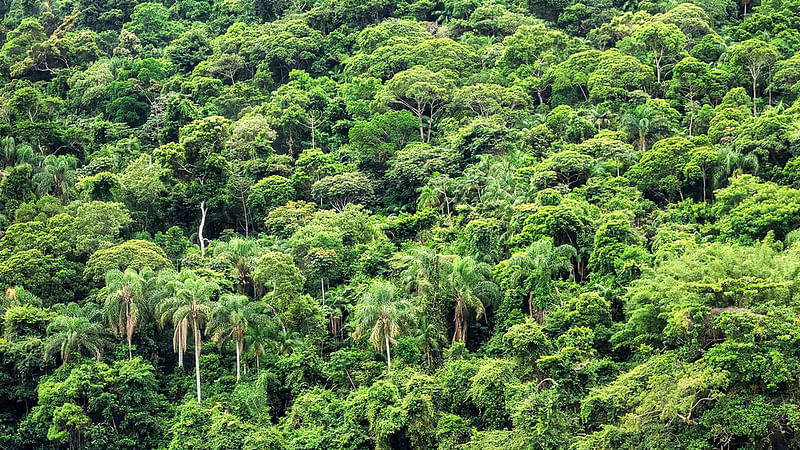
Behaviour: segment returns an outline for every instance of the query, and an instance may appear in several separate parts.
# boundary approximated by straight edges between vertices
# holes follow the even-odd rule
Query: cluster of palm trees
[[[485,315],[486,308],[500,298],[500,289],[491,279],[492,266],[482,262],[471,256],[443,255],[432,249],[420,246],[408,249],[395,258],[394,265],[398,272],[399,289],[390,281],[376,280],[352,311],[355,339],[367,338],[374,348],[386,355],[387,365],[391,369],[391,348],[401,336],[411,337],[425,356],[429,366],[433,365],[433,355],[440,350],[444,340],[444,330],[447,319],[442,313],[452,311],[452,342],[467,343],[469,322],[472,317],[478,320]],[[535,297],[547,297],[556,292],[551,280],[566,276],[572,277],[573,266],[571,261],[575,256],[575,249],[568,245],[555,246],[551,240],[544,239],[513,255],[507,261],[510,283],[526,291],[529,314],[540,323],[544,322],[545,305],[533,303]],[[418,300],[412,304],[407,294],[411,295]]]
[[[201,402],[200,357],[203,335],[212,335],[212,341],[221,346],[232,341],[236,356],[236,372],[237,382],[241,377],[242,359],[247,351],[259,363],[259,359],[266,351],[273,336],[263,304],[241,294],[223,293],[216,283],[208,281],[189,270],[177,272],[169,269],[154,273],[147,268],[140,271],[129,269],[124,271],[112,270],[106,274],[105,300],[102,311],[91,304],[80,306],[74,303],[56,308],[58,314],[48,328],[48,337],[45,348],[45,359],[58,354],[63,364],[69,363],[75,354],[92,356],[99,360],[107,340],[108,330],[100,324],[101,317],[107,321],[112,333],[126,339],[129,360],[133,358],[134,334],[144,323],[153,322],[161,328],[173,327],[173,349],[177,355],[179,368],[185,364],[183,358],[188,349],[189,336],[193,341],[197,399]]]
[[[104,302],[102,312],[91,304],[81,307],[74,303],[60,308],[57,319],[52,322],[48,330],[46,357],[58,354],[65,364],[76,354],[100,358],[110,330],[114,335],[124,337],[129,359],[134,357],[135,332],[145,324],[155,324],[160,329],[173,329],[173,347],[179,367],[183,367],[185,354],[193,343],[197,399],[201,402],[200,357],[204,335],[222,348],[230,344],[236,356],[235,373],[238,382],[252,360],[259,370],[262,356],[277,346],[285,326],[275,308],[264,301],[253,300],[265,295],[266,288],[253,281],[259,256],[264,257],[255,242],[238,239],[215,246],[214,255],[228,264],[239,285],[230,292],[190,270],[162,270],[156,273],[148,269],[111,270],[105,275]],[[346,300],[331,296],[331,304],[336,303],[335,322],[331,322],[331,332],[336,336],[342,329],[344,316],[349,313],[353,339],[363,339],[385,355],[388,369],[392,368],[392,348],[400,337],[412,338],[430,365],[444,343],[448,322],[452,324],[451,342],[467,343],[471,319],[480,320],[500,296],[500,289],[492,280],[492,266],[470,256],[444,255],[431,248],[417,246],[400,253],[393,261],[396,275],[394,282],[380,279],[373,282],[351,310]],[[544,285],[549,288],[551,279],[571,270],[569,247],[556,247],[549,241],[542,241],[508,259],[514,283],[530,291],[528,306],[531,316],[536,317],[544,307],[533,304],[533,291]],[[109,327],[102,326],[98,321],[101,315]]]
[[[473,314],[477,321],[485,314],[487,305],[495,303],[499,296],[499,288],[491,279],[491,266],[481,262],[470,256],[442,255],[431,248],[417,247],[408,250],[395,259],[395,265],[399,270],[399,280],[402,290],[389,281],[377,280],[372,283],[369,290],[351,311],[354,326],[353,339],[367,338],[372,347],[386,355],[387,367],[391,369],[391,348],[402,335],[413,339],[426,357],[428,365],[432,366],[434,353],[439,350],[443,342],[446,322],[444,315],[452,304],[453,342],[467,343],[468,325]],[[418,300],[413,304],[407,294],[411,294]]]
[[[0,169],[13,167],[22,164],[29,164],[33,170],[33,180],[36,191],[39,195],[51,194],[59,198],[62,204],[69,202],[70,189],[75,185],[78,160],[74,155],[58,155],[52,154],[45,156],[35,150],[29,145],[16,143],[13,137],[5,137],[0,142]]]

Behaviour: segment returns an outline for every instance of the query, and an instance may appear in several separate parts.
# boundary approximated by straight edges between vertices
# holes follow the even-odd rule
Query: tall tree
[[[753,116],[757,116],[757,85],[758,81],[764,73],[768,72],[778,57],[778,52],[772,45],[758,39],[750,39],[734,45],[729,52],[731,60],[735,65],[739,66],[750,75],[752,82]]]
[[[200,219],[197,236],[201,250],[201,256],[205,258],[205,250],[208,239],[203,235],[209,209],[223,204],[225,199],[225,189],[230,173],[230,165],[223,155],[224,144],[227,139],[229,120],[219,116],[210,116],[193,122],[180,129],[179,144],[170,143],[154,151],[154,157],[171,170],[174,176],[185,184],[187,197],[191,203],[198,206],[200,210]]]
[[[357,304],[353,312],[355,320],[355,328],[353,334],[353,339],[360,339],[368,335],[370,343],[379,351],[385,352],[387,359],[387,368],[391,370],[391,345],[396,344],[396,338],[405,332],[412,318],[412,306],[406,298],[398,294],[394,285],[386,281],[375,281],[371,286],[369,292],[362,297],[361,302]]]
[[[381,94],[381,100],[386,104],[398,104],[408,109],[418,117],[420,138],[424,142],[430,142],[432,125],[436,116],[441,113],[450,102],[454,94],[454,85],[451,77],[451,73],[445,70],[434,72],[424,66],[415,66],[407,70],[398,73],[387,82]],[[424,121],[427,117],[427,133],[425,132]]]
[[[244,295],[225,294],[221,296],[212,312],[211,318],[208,325],[208,329],[213,330],[213,340],[221,345],[228,341],[232,341],[235,347],[236,355],[236,380],[240,381],[241,365],[241,360],[244,349],[245,337],[249,333],[250,327],[259,322],[263,321],[262,306],[259,302],[254,302]]]
[[[523,251],[515,253],[508,261],[508,265],[512,268],[512,283],[521,284],[528,292],[528,309],[530,317],[535,318],[539,324],[544,323],[544,305],[538,304],[536,313],[534,313],[534,297],[537,293],[544,296],[550,296],[552,289],[551,281],[553,277],[570,273],[572,269],[571,258],[577,257],[576,250],[572,246],[565,244],[556,247],[550,239],[543,239],[533,243]]]
[[[503,40],[504,51],[499,63],[510,70],[514,70],[518,76],[525,76],[530,77],[525,81],[536,92],[540,104],[544,103],[544,94],[552,80],[551,71],[555,66],[566,58],[570,47],[577,48],[566,34],[557,30],[548,30],[544,24],[520,26],[513,35],[507,37]]]
[[[652,55],[655,64],[657,83],[661,83],[663,68],[663,62],[665,58],[671,58],[677,55],[680,50],[687,44],[687,37],[676,25],[657,21],[653,21],[644,25],[633,33],[633,38],[647,49]]]
[[[454,331],[452,342],[459,342],[466,343],[467,338],[470,312],[474,310],[476,319],[480,319],[485,314],[486,308],[486,303],[496,300],[498,296],[498,286],[490,280],[491,268],[488,264],[478,262],[471,257],[452,256],[448,262],[445,282],[448,292],[455,299],[455,306],[453,319],[454,323]]]
[[[195,275],[188,275],[184,280],[173,280],[173,295],[163,300],[158,306],[159,322],[163,325],[167,323],[172,323],[176,335],[185,340],[187,336],[188,326],[190,326],[194,339],[195,368],[197,400],[201,402],[200,362],[201,342],[201,329],[210,317],[215,305],[212,298],[219,287],[214,283],[203,279]]]
[[[262,252],[260,248],[255,240],[234,238],[229,241],[216,243],[213,250],[214,256],[230,265],[234,270],[237,277],[239,294],[247,294],[247,286],[250,285],[252,293],[253,277],[252,273],[255,268],[258,258]]]
[[[444,328],[446,324],[445,312],[441,306],[439,300],[442,296],[444,270],[446,263],[436,250],[420,246],[411,248],[395,256],[392,263],[398,272],[399,280],[407,291],[419,297],[423,316],[428,317],[436,326]]]
[[[45,194],[50,193],[54,194],[61,200],[62,204],[66,204],[69,198],[69,192],[75,183],[75,170],[78,163],[78,159],[71,155],[61,155],[57,156],[52,154],[44,158],[39,172],[34,175],[33,180],[37,187],[37,191],[41,194]]]
[[[145,278],[153,274],[147,268],[140,273],[129,268],[123,272],[115,269],[107,272],[105,276],[106,292],[106,298],[103,311],[106,318],[115,334],[125,334],[129,353],[129,360],[132,360],[132,337],[135,330],[140,324],[146,305],[147,298],[144,291],[147,283]]]
[[[67,305],[61,305],[55,310],[59,313],[47,328],[47,336],[44,347],[44,356],[46,360],[56,353],[61,357],[62,365],[69,363],[74,355],[90,355],[99,361],[102,355],[102,350],[105,345],[105,332],[102,326],[94,320],[98,315],[97,309],[90,304],[83,308],[73,302]]]

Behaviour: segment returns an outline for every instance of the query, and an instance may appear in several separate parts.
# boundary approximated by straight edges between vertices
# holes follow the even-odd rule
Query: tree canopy
[[[50,1],[0,1],[0,449],[441,449],[800,449],[800,109],[800,5],[799,1],[356,0],[96,0]]]

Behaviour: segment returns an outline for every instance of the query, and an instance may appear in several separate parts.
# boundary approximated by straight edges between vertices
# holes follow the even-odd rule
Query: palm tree
[[[69,188],[75,184],[75,170],[79,159],[71,155],[63,155],[57,156],[52,154],[45,157],[39,172],[34,175],[33,180],[37,185],[37,192],[41,195],[50,193],[54,193],[64,205],[68,199]]]
[[[411,248],[394,258],[393,265],[399,272],[399,277],[401,284],[407,292],[415,294],[419,299],[422,305],[422,314],[426,316],[439,327],[445,327],[446,317],[439,307],[438,300],[442,296],[443,268],[446,263],[437,251],[426,247],[419,246]]]
[[[487,264],[478,262],[472,257],[453,256],[449,265],[445,281],[449,291],[455,298],[454,325],[454,333],[452,341],[466,343],[468,328],[468,317],[471,310],[475,311],[476,320],[480,318],[485,312],[485,302],[492,301],[498,297],[498,289],[496,284],[490,281],[491,267]]]
[[[640,151],[645,151],[647,147],[647,142],[654,140],[667,135],[671,130],[671,126],[669,122],[661,113],[646,105],[640,105],[628,111],[621,117],[622,124],[630,139],[637,143]]]
[[[544,308],[540,307],[534,315],[533,298],[537,288],[544,288],[548,294],[551,289],[551,278],[564,274],[571,274],[572,270],[571,258],[577,257],[576,249],[567,244],[556,247],[550,239],[542,239],[532,244],[522,252],[515,253],[508,261],[508,265],[512,269],[510,282],[517,285],[521,284],[528,292],[527,302],[530,316],[535,318],[539,324],[544,323]]]
[[[52,355],[58,353],[62,361],[62,365],[68,363],[74,354],[92,356],[99,362],[102,355],[102,349],[105,345],[105,331],[101,325],[94,320],[98,317],[98,312],[94,305],[87,305],[84,309],[75,303],[71,303],[67,305],[58,305],[55,309],[59,313],[53,321],[47,327],[47,336],[44,348],[44,360],[49,360]]]
[[[274,337],[278,334],[274,328],[269,326],[269,322],[265,321],[260,323],[250,324],[248,333],[244,335],[244,344],[245,352],[256,360],[256,368],[260,371],[260,357],[265,354],[272,343]]]
[[[0,159],[3,163],[0,163],[0,169],[7,167],[11,167],[25,163],[32,163],[36,160],[33,148],[29,145],[25,144],[17,144],[12,136],[8,136],[0,140]]]
[[[176,290],[181,284],[182,281],[190,277],[194,277],[194,274],[188,271],[175,272],[173,269],[165,269],[158,272],[154,280],[153,287],[156,299],[156,309],[154,317],[159,326],[163,327],[167,321],[161,321],[161,303],[166,299],[174,297]],[[184,320],[179,324],[171,324],[174,326],[173,339],[173,351],[178,355],[178,367],[183,367],[183,357],[187,349],[188,329],[188,320]]]
[[[431,368],[433,363],[433,353],[438,351],[440,349],[442,340],[442,331],[434,324],[428,321],[427,316],[422,316],[413,336],[420,350],[425,354],[428,367]]]
[[[757,156],[751,153],[745,154],[738,151],[725,148],[719,150],[718,162],[711,177],[712,186],[712,190],[723,185],[731,175],[737,172],[742,173],[746,171],[753,174],[758,174],[760,167],[759,161]]]
[[[250,332],[250,324],[262,322],[264,317],[262,305],[258,302],[253,302],[245,295],[226,294],[221,296],[212,313],[208,328],[214,332],[213,339],[219,346],[230,340],[234,343],[236,354],[236,380],[240,380],[241,357],[244,349],[245,335]]]
[[[597,127],[598,131],[608,127],[611,123],[614,118],[615,114],[607,107],[603,106],[593,105],[588,110],[588,117],[591,122]]]
[[[232,266],[236,272],[238,280],[238,288],[240,294],[246,294],[246,289],[247,285],[253,286],[252,274],[258,258],[262,252],[256,241],[248,239],[242,239],[236,238],[226,242],[219,242],[215,244],[214,251],[214,256],[226,262]]]
[[[173,281],[174,291],[173,296],[166,298],[159,304],[158,311],[159,321],[162,326],[168,322],[172,324],[175,330],[175,336],[183,340],[183,348],[185,348],[185,341],[188,335],[188,329],[190,325],[194,340],[194,350],[197,400],[201,403],[201,393],[199,360],[201,348],[201,339],[200,330],[209,318],[215,306],[211,299],[214,294],[219,288],[215,283],[207,281],[193,274],[188,276],[182,281],[178,279]]]
[[[441,214],[451,215],[450,206],[452,202],[452,195],[448,198],[448,191],[452,189],[452,181],[449,176],[445,175],[434,174],[429,180],[427,184],[419,189],[419,194],[417,202],[418,209],[431,208],[440,208]]]
[[[387,366],[391,371],[391,345],[396,343],[396,338],[405,331],[407,324],[411,321],[412,313],[412,306],[406,298],[397,295],[394,285],[389,282],[380,280],[373,282],[368,293],[363,296],[361,302],[354,307],[355,327],[353,334],[353,339],[360,339],[368,334],[370,343],[379,351],[387,353]]]
[[[428,295],[435,296],[439,282],[440,274],[440,256],[435,250],[425,247],[419,246],[410,249],[396,257],[394,265],[401,270],[400,277],[404,285],[409,291],[414,293],[418,296]]]
[[[107,295],[103,311],[106,318],[115,335],[125,333],[129,352],[129,360],[132,360],[132,335],[139,324],[146,309],[147,309],[145,292],[146,278],[152,277],[152,272],[145,271],[141,274],[130,268],[124,272],[114,269],[106,273],[105,279]]]

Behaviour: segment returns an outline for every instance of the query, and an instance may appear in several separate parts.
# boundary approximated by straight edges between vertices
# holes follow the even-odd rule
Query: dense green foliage
[[[0,449],[659,449],[692,448],[800,449],[800,0],[734,0],[414,0],[368,1],[167,0],[163,3],[97,0],[0,1]]]

